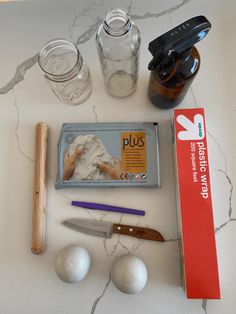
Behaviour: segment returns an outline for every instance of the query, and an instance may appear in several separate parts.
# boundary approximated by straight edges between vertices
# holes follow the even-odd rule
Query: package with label
[[[159,172],[159,156],[158,127],[157,123],[144,122],[146,123],[69,123],[63,124],[58,145],[58,173],[56,183],[56,189],[72,187],[125,187],[129,186],[152,187],[159,187],[160,183]]]
[[[211,192],[207,142],[204,109],[200,108],[194,109],[178,109],[174,111],[174,136],[175,140],[174,145],[176,173],[176,185],[177,205],[178,221],[180,244],[180,253],[183,283],[188,298],[213,299],[220,299],[220,291],[216,250]]]

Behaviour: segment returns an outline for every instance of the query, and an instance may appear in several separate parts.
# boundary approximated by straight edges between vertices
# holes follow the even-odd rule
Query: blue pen
[[[115,212],[130,214],[143,216],[145,215],[145,211],[122,207],[115,206],[102,204],[87,202],[76,201],[72,201],[71,205],[94,210],[99,210]]]

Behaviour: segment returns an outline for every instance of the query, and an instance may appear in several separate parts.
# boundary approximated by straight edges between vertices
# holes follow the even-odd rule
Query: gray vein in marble
[[[95,121],[97,124],[98,120],[98,115],[96,109],[96,108],[95,104],[92,108],[93,111],[95,116]]]
[[[127,10],[129,13],[130,14],[131,13],[131,9],[133,4],[133,0],[131,0],[129,5],[127,9]]]
[[[121,237],[119,237],[118,245],[120,245],[123,249],[127,251],[127,253],[131,253],[131,252],[128,247],[123,244],[120,240]]]
[[[233,189],[233,185],[231,180],[226,171],[224,171],[220,169],[218,171],[224,174],[228,183],[230,186],[229,202],[229,207],[228,214],[230,220],[232,217],[232,201]]]
[[[108,212],[104,212],[106,213],[101,214],[101,216],[99,220],[99,221],[103,221],[104,219],[108,214]]]
[[[14,101],[14,106],[16,110],[16,120],[15,135],[16,140],[17,144],[17,149],[18,151],[24,158],[33,163],[35,161],[25,153],[24,152],[21,147],[20,142],[19,134],[18,134],[20,122],[20,109],[17,103],[17,101],[13,88],[12,93]]]
[[[226,157],[220,145],[212,134],[208,129],[207,132],[208,135],[213,141],[217,147],[219,151],[222,156],[224,161],[225,170],[227,173],[227,166]],[[192,86],[190,87],[190,91],[192,95],[193,103],[196,108],[199,108],[197,101],[197,99]]]
[[[131,15],[133,19],[137,20],[141,20],[149,18],[157,18],[173,12],[177,10],[187,4],[191,0],[183,0],[182,2],[174,6],[160,12],[156,13],[147,12],[141,15],[133,14]]]
[[[91,310],[91,314],[94,314],[96,310],[98,304],[104,296],[105,293],[108,288],[109,285],[111,281],[111,274],[109,274],[109,277],[107,282],[106,283],[101,295],[100,296],[96,298],[94,302]]]
[[[141,239],[137,239],[139,240],[135,243],[134,244],[130,252],[132,254],[134,254],[145,242],[145,241]],[[139,219],[137,223],[136,222],[135,226],[139,226],[141,223],[142,218],[140,216]]]
[[[120,225],[123,218],[124,214],[121,214],[120,217],[118,224],[119,223]]]
[[[132,255],[133,254],[146,242],[143,240],[138,240],[138,242],[134,244],[131,250]]]
[[[84,17],[89,17],[92,21],[93,23],[89,26],[88,24],[88,29],[82,34],[77,38],[76,43],[77,45],[82,44],[90,40],[93,35],[94,34],[101,23],[103,19],[104,18],[98,17],[99,16],[94,17],[91,15],[92,11],[101,6],[104,4],[104,0],[100,0],[102,1],[94,2],[94,1],[90,3],[80,12],[74,17],[73,21],[68,30],[69,30],[70,35],[72,39],[73,38],[72,31],[73,27],[79,26],[83,26],[80,23],[80,19]]]
[[[220,153],[221,154],[224,161],[224,167],[226,174],[227,172],[227,165],[226,156],[223,151],[220,145],[212,134],[208,129],[207,132],[207,133],[209,137],[210,137],[217,147]]]
[[[112,257],[116,256],[114,255],[120,243],[120,235],[118,235],[117,239],[114,244],[113,242],[113,247],[111,253],[109,253],[107,246],[107,240],[109,240],[114,241],[111,239],[104,238],[103,240],[103,244],[105,252],[107,257]],[[121,223],[123,217],[123,214],[121,214],[119,219],[118,224],[122,224]]]
[[[91,17],[92,12],[96,9],[100,7],[104,4],[105,0],[100,0],[96,1],[88,2],[88,5],[74,17],[73,21],[71,25],[71,27],[78,26],[82,26],[80,22],[80,19],[83,17],[87,16],[93,19],[92,15]]]
[[[194,92],[192,85],[190,88],[190,92],[192,96],[194,106],[197,108],[199,108],[197,101],[197,99]]]
[[[35,65],[38,61],[38,54],[37,54],[32,57],[26,60],[19,65],[17,67],[13,78],[4,86],[0,88],[0,94],[5,94],[7,93],[14,88],[15,85],[24,80],[25,74],[27,70],[28,70]]]
[[[114,252],[115,252],[118,246],[118,239],[117,241],[114,245],[113,243],[113,248],[110,254],[107,247],[107,238],[104,238],[103,240],[103,244],[106,255],[108,257],[114,256]],[[119,237],[118,238],[119,240]]]
[[[145,242],[144,240],[136,239],[139,240],[135,243],[133,245],[132,249],[130,249],[125,245],[121,242],[122,239],[121,235],[118,235],[117,239],[113,244],[113,246],[111,252],[108,251],[107,242],[108,239],[104,238],[103,243],[104,249],[107,257],[119,257],[115,254],[119,246],[123,249],[129,254],[132,254],[136,252]],[[122,214],[118,223],[120,224],[123,217],[123,214]],[[140,219],[136,224],[136,226],[139,225],[140,221]]]
[[[219,232],[220,230],[229,224],[229,223],[234,222],[236,221],[236,218],[231,218],[226,221],[227,222],[222,223],[219,227],[215,228],[215,233]]]
[[[230,187],[229,198],[229,203],[228,216],[228,220],[224,222],[218,227],[215,228],[215,233],[219,232],[219,231],[231,222],[234,221],[236,221],[236,218],[232,218],[232,203],[233,189],[233,185],[231,180],[226,171],[222,170],[223,169],[218,169],[218,172],[222,173],[225,177]]]
[[[70,201],[71,204],[72,200],[68,195],[67,195],[54,189],[56,192],[56,194],[65,199],[69,201]],[[88,215],[92,220],[96,220],[89,209],[84,209],[83,207],[84,212],[85,210]],[[53,188],[54,188],[54,180],[51,176],[50,178],[50,174],[48,173],[49,178],[51,179]]]
[[[208,300],[207,299],[203,299],[202,302],[201,306],[204,312],[204,314],[207,314],[207,302]]]
[[[176,242],[180,240],[179,238],[168,238],[170,239],[165,239],[165,242],[163,243],[168,242]]]
[[[103,19],[98,17],[97,16],[96,22],[90,26],[88,30],[83,33],[83,34],[79,36],[76,42],[76,45],[82,44],[86,42],[91,39],[94,34],[97,30],[97,29],[102,22]]]
[[[59,193],[57,189],[56,192],[60,197],[61,197],[67,200],[72,201],[72,199],[68,196],[67,195],[60,192]],[[52,186],[54,189],[54,179],[53,175],[51,175],[48,171],[48,177],[50,180]]]
[[[227,221],[223,223],[218,227],[215,228],[215,233],[216,233],[226,226],[230,221],[231,220],[227,220]]]
[[[75,21],[77,17],[76,15],[75,15],[73,20],[69,27],[68,26],[68,31],[71,38],[72,42],[74,42],[74,38],[72,34],[72,29],[75,23]],[[76,12],[76,1],[74,0],[73,5],[73,12]]]
[[[67,200],[72,201],[72,199],[70,197],[63,193],[56,191],[57,194],[61,197]],[[54,183],[53,186],[54,188]]]
[[[95,18],[91,16],[92,11],[93,11],[97,8],[103,5],[104,1],[105,0],[102,0],[97,2],[94,1],[90,3],[80,12],[75,16],[71,25],[69,26],[68,30],[71,38],[74,40],[72,33],[72,31],[73,27],[80,26],[90,26],[88,25],[81,25],[80,20],[84,17],[89,17],[93,22],[91,26],[77,39],[76,44],[82,44],[89,40],[92,36],[103,19],[96,17]]]

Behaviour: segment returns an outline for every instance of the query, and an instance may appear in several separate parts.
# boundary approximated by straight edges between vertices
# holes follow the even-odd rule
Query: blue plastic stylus
[[[87,202],[76,201],[72,201],[71,205],[94,210],[99,210],[115,212],[130,214],[143,216],[145,215],[145,211],[122,207],[115,206],[102,204]]]

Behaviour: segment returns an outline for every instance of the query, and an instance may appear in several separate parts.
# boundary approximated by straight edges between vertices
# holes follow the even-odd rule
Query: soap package
[[[193,109],[178,109],[174,111],[174,151],[176,176],[176,188],[177,210],[180,251],[180,258],[183,286],[186,292],[187,298],[202,299],[220,299],[220,291],[216,250],[211,192],[210,181],[210,175],[208,157],[208,149],[207,145],[205,117],[203,108],[195,108]]]
[[[55,185],[56,189],[78,187],[160,187],[159,156],[158,125],[156,122],[146,122],[140,123],[67,123],[63,124],[58,144],[58,170],[56,183]]]

